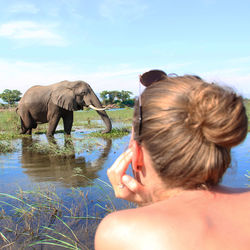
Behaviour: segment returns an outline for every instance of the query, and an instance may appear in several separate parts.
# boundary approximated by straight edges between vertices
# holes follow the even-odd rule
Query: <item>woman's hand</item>
[[[132,161],[133,152],[129,147],[129,149],[120,155],[111,167],[107,170],[107,174],[112,185],[116,196],[118,198],[124,199],[133,202],[137,203],[139,205],[144,205],[148,203],[151,203],[151,198],[145,187],[135,179],[125,173],[129,166]]]

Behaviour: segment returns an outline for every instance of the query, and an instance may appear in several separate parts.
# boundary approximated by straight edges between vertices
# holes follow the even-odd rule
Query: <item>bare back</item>
[[[170,199],[155,203],[151,205],[135,209],[121,211],[112,214],[104,219],[97,232],[96,249],[179,249],[243,249],[249,249],[250,243],[250,191],[244,192],[237,190],[232,194],[232,190],[222,189],[218,192],[200,191],[186,191]],[[99,248],[98,242],[102,242],[103,246]]]

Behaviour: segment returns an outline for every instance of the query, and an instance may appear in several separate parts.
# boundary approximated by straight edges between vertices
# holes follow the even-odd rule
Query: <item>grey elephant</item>
[[[68,81],[63,81],[61,82],[45,86],[36,85],[28,89],[23,96],[20,101],[17,108],[17,112],[21,120],[21,134],[32,134],[32,129],[36,128],[38,123],[48,123],[47,136],[53,136],[59,121],[62,117],[64,126],[64,130],[66,134],[70,134],[71,132],[73,121],[73,111],[80,110],[86,106],[96,110],[106,125],[106,129],[102,133],[107,133],[111,131],[112,127],[111,122],[107,114],[103,108],[98,98],[90,86],[90,85],[83,81],[76,81],[72,82]]]

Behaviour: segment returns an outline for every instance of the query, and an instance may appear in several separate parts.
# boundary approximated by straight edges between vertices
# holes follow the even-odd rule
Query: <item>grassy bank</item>
[[[4,110],[0,112],[0,139],[10,139],[19,136],[20,126],[20,121],[18,116],[14,110],[8,111],[10,110]],[[74,112],[74,116],[73,131],[76,127],[91,128],[105,128],[104,122],[100,123],[96,122],[101,119],[100,118],[96,111],[91,110],[81,111]],[[112,111],[106,111],[112,122],[130,123],[131,125],[132,119],[133,109],[127,108],[129,109],[124,109]],[[47,124],[39,124],[37,128],[32,132],[37,133],[46,132],[47,128]],[[59,126],[63,126],[62,118],[59,123]],[[57,129],[58,131],[58,126]]]
[[[74,121],[72,131],[82,129],[92,129],[97,131],[88,135],[92,137],[114,138],[121,137],[128,134],[130,131],[132,120],[133,109],[121,109],[123,110],[107,111],[112,123],[113,122],[121,123],[121,126],[118,128],[113,128],[110,134],[104,134],[100,133],[106,128],[103,122],[98,122],[100,118],[96,111],[90,110],[74,112]],[[10,152],[14,150],[14,146],[12,144],[12,139],[27,137],[29,135],[20,135],[20,121],[18,116],[14,110],[2,110],[0,113],[0,152]],[[39,124],[37,129],[33,130],[33,133],[36,134],[46,133],[48,124]],[[56,133],[63,133],[63,130],[59,128],[63,128],[63,123],[61,118]],[[52,146],[49,153],[52,153],[54,149]],[[65,150],[61,153],[65,155]],[[67,151],[69,154],[71,152]]]

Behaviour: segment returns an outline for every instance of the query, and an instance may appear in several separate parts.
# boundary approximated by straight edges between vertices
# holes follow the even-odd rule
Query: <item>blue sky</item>
[[[168,73],[187,74],[196,74],[209,81],[214,81],[231,86],[239,93],[250,98],[250,34],[249,30],[250,20],[250,0],[235,1],[227,0],[177,0],[173,1],[163,0],[96,0],[91,1],[87,0],[0,0],[0,93],[5,89],[18,89],[23,93],[31,86],[37,84],[45,85],[63,80],[83,80],[89,83],[97,94],[103,90],[129,90],[138,95],[138,75],[150,69],[162,69]]]

